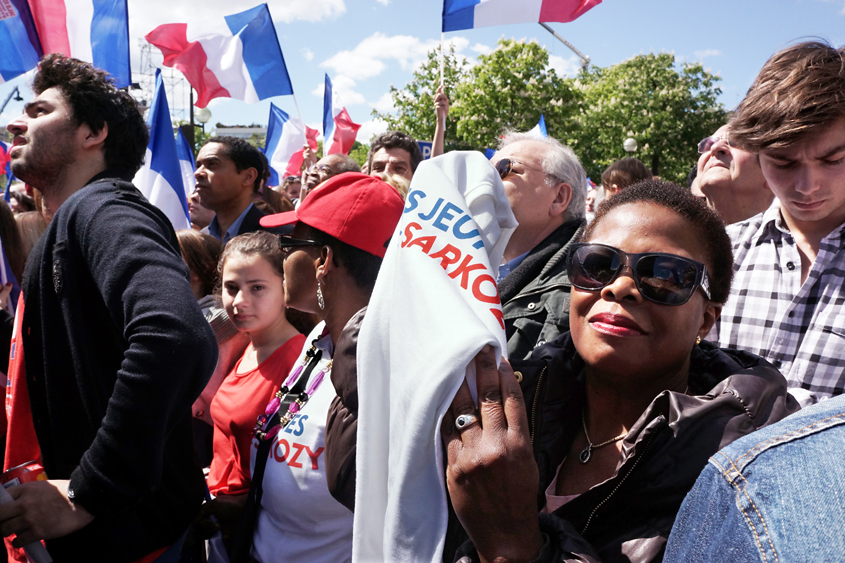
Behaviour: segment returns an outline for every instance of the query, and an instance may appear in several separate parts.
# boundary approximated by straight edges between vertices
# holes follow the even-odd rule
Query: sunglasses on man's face
[[[721,136],[716,135],[707,137],[701,140],[698,146],[698,150],[699,154],[703,154],[710,151],[713,145],[720,141],[724,141],[724,142],[728,147],[732,147],[727,132]]]
[[[696,289],[700,287],[709,301],[710,297],[708,276],[705,265],[694,260],[671,254],[654,252],[644,253],[627,253],[612,246],[594,243],[578,243],[572,245],[568,262],[569,279],[574,287],[587,291],[598,291],[614,282],[626,266],[630,268],[637,290],[646,299],[659,304],[675,306],[684,304],[689,301]]]
[[[279,247],[286,255],[294,248],[313,246],[323,246],[323,244],[316,241],[304,239],[298,239],[287,236],[279,236]]]
[[[513,165],[516,164],[520,165],[535,171],[543,173],[542,171],[515,160],[508,158],[502,158],[495,164],[495,168],[502,180],[506,179],[510,175],[513,170]]]

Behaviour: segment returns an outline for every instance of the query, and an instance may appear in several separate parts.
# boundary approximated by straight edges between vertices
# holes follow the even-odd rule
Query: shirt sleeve
[[[136,502],[155,489],[161,480],[168,437],[179,421],[190,415],[191,404],[201,391],[213,371],[217,358],[216,341],[190,290],[187,269],[176,250],[173,230],[152,209],[130,198],[115,198],[96,208],[87,221],[79,221],[74,228],[82,255],[115,326],[122,333],[126,349],[104,417],[94,440],[71,475],[69,496],[95,516]]]

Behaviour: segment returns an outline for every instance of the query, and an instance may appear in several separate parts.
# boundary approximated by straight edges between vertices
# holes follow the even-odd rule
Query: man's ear
[[[252,189],[258,176],[258,171],[254,167],[250,167],[243,171],[242,182],[244,186],[248,186]]]
[[[85,149],[99,148],[103,145],[108,135],[108,123],[104,122],[100,130],[97,132],[92,131],[90,127],[84,124],[80,126],[80,133],[83,137],[82,144],[82,148]]]
[[[717,321],[721,314],[722,306],[718,304],[707,302],[702,319],[702,323],[698,333],[703,339],[708,334]]]
[[[568,206],[572,199],[572,187],[567,183],[561,182],[556,185],[555,189],[557,189],[557,194],[550,207],[549,214],[551,217],[555,217],[564,213],[565,213]]]
[[[617,184],[612,184],[612,185],[606,188],[609,193],[610,196],[617,195],[620,191],[620,189]]]

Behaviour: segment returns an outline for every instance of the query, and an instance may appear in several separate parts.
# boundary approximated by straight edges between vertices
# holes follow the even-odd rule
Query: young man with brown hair
[[[730,124],[731,144],[757,154],[764,178],[777,198],[766,212],[727,228],[734,244],[735,278],[733,293],[723,309],[718,328],[719,345],[747,350],[765,357],[781,370],[802,406],[843,392],[845,383],[845,179],[845,50],[820,42],[804,42],[777,52],[764,66]]]

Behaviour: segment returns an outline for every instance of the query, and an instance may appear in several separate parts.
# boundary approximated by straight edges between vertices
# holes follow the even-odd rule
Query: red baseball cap
[[[332,177],[310,192],[297,210],[264,216],[260,220],[261,226],[269,228],[295,224],[300,221],[354,247],[383,258],[389,241],[395,230],[403,211],[404,202],[396,189],[376,177],[354,172],[348,172]]]

